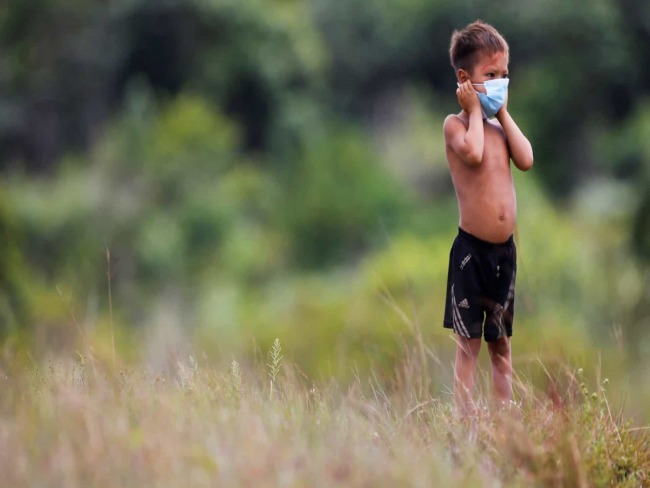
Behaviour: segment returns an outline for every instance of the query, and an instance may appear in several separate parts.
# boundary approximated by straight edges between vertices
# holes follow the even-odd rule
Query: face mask
[[[509,79],[507,78],[498,78],[500,79],[487,80],[482,84],[472,84],[475,86],[484,86],[486,90],[486,93],[477,92],[481,105],[484,117],[486,118],[490,118],[494,117],[504,104],[507,98]]]

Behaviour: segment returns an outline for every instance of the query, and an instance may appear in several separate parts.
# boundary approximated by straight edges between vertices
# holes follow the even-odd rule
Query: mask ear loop
[[[479,83],[472,83],[473,86],[483,86],[486,84],[482,83],[478,84]],[[457,83],[457,87],[460,87],[461,85],[458,81]]]

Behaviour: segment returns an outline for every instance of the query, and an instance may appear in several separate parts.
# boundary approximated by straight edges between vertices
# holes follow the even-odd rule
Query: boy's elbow
[[[480,165],[481,163],[481,158],[477,158],[475,157],[467,160],[467,162],[468,166],[472,167],[476,167]]]
[[[527,159],[523,161],[519,162],[517,166],[521,171],[526,172],[530,170],[533,166],[534,162],[532,158],[531,159]]]
[[[473,151],[468,153],[465,158],[465,161],[468,166],[477,166],[481,164],[482,160],[482,154],[477,151]]]
[[[533,169],[535,162],[532,157],[531,159],[530,157],[530,161],[528,161],[528,165],[527,165],[525,170],[523,171],[528,171],[529,169]]]
[[[529,171],[533,167],[534,163],[534,159],[532,151],[528,154],[524,154],[517,158],[516,163],[517,168],[522,171]]]

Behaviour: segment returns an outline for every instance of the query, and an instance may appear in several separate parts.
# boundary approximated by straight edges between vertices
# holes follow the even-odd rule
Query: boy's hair
[[[477,60],[477,55],[481,52],[491,55],[502,52],[509,56],[509,47],[505,40],[494,27],[480,20],[467,25],[463,30],[453,32],[449,51],[451,63],[455,71],[461,68],[471,73]]]

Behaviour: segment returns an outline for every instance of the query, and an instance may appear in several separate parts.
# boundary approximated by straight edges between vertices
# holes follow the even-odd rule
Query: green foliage
[[[28,319],[29,305],[27,301],[27,292],[26,288],[28,284],[29,272],[24,261],[24,257],[20,251],[21,236],[19,234],[19,226],[15,221],[15,217],[6,199],[0,194],[0,241],[3,247],[3,251],[0,256],[0,338],[5,339],[10,333],[15,333],[19,327],[24,327]]]
[[[584,434],[583,442],[586,448],[583,453],[586,470],[595,486],[645,486],[648,482],[648,475],[642,466],[648,461],[647,439],[638,435],[638,429],[633,428],[630,421],[622,422],[622,415],[614,413],[606,392],[606,387],[609,381],[606,377],[593,393],[585,383],[581,383],[582,392],[584,396],[584,401],[577,410],[575,430]],[[600,428],[592,428],[596,425]]]
[[[511,43],[511,111],[534,145],[537,163],[532,173],[516,177],[519,211],[517,238],[520,261],[517,301],[516,353],[596,361],[598,348],[604,348],[603,360],[620,370],[647,354],[649,232],[648,71],[643,62],[648,31],[643,1],[570,3],[553,0],[507,1],[498,7],[484,0],[311,1],[289,0],[132,0],[108,3],[50,0],[11,1],[0,4],[0,236],[0,316],[5,345],[57,350],[95,340],[97,355],[108,358],[107,274],[113,285],[117,346],[126,355],[148,354],[129,345],[133,329],[169,323],[211,356],[237,351],[250,358],[250,343],[270,344],[278,335],[296,363],[311,375],[349,377],[359,370],[390,371],[401,357],[400,340],[409,336],[436,347],[430,367],[442,369],[437,389],[449,377],[453,342],[440,327],[449,248],[457,223],[457,211],[446,163],[440,125],[446,114],[458,110],[447,50],[452,31],[479,17],[495,24]],[[105,256],[107,249],[113,258],[108,270]]]
[[[297,168],[289,177],[288,191],[285,210],[289,234],[294,242],[296,260],[307,265],[322,265],[345,261],[347,257],[364,251],[394,226],[406,208],[403,192],[378,163],[378,158],[370,149],[370,145],[351,128],[341,127],[314,138],[308,144]]]
[[[52,275],[65,280],[72,274],[83,283],[101,278],[99,254],[103,248],[113,248],[118,259],[135,263],[144,275],[181,276],[184,271],[183,256],[205,256],[206,248],[222,232],[228,221],[210,191],[233,163],[236,144],[232,127],[222,117],[207,110],[198,99],[180,98],[168,107],[159,118],[136,120],[133,114],[98,147],[89,167],[83,169],[77,161],[72,161],[57,180],[41,181],[34,184],[25,179],[16,179],[13,184],[18,215],[36,255],[43,253],[42,266]],[[174,124],[184,129],[176,131]]]
[[[590,132],[595,124],[614,131],[640,104],[636,94],[648,93],[648,76],[641,60],[648,30],[644,22],[644,2],[627,0],[622,5],[611,0],[568,4],[554,0],[508,1],[495,10],[487,0],[454,2],[413,0],[361,2],[235,0],[125,0],[108,5],[79,0],[6,1],[0,32],[0,46],[5,64],[2,77],[0,139],[8,141],[0,155],[5,165],[30,167],[45,173],[70,147],[88,151],[111,116],[128,104],[128,88],[135,79],[144,78],[160,99],[190,91],[216,103],[222,112],[233,116],[241,129],[241,139],[247,149],[269,151],[281,162],[317,125],[322,114],[331,110],[361,123],[373,111],[378,97],[391,87],[423,84],[449,111],[458,109],[453,94],[454,81],[447,54],[450,32],[479,17],[495,24],[511,43],[514,99],[510,106],[531,137],[538,159],[546,162],[537,169],[550,192],[566,195],[578,186],[597,162],[588,156],[599,142]],[[604,166],[621,170],[615,159]]]

